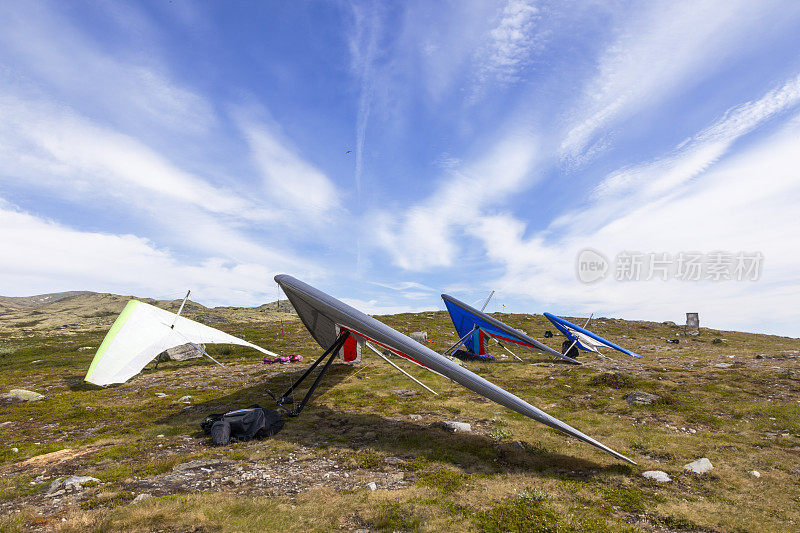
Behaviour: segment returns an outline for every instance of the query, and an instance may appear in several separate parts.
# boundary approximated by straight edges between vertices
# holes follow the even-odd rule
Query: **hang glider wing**
[[[333,345],[342,329],[349,331],[354,343],[359,339],[371,342],[425,366],[460,384],[468,389],[502,405],[573,437],[590,444],[624,461],[634,464],[631,460],[581,432],[540,410],[521,399],[453,362],[441,355],[384,324],[323,292],[288,275],[278,275],[274,279],[281,287],[296,310],[301,319],[320,346],[326,349]]]
[[[233,344],[250,347],[273,357],[277,354],[218,330],[148,304],[132,299],[123,310],[104,339],[93,360],[85,378],[86,381],[98,385],[107,385],[115,383],[123,383],[138,373],[161,352],[171,348],[189,343],[200,344]]]
[[[485,335],[490,336],[502,342],[509,342],[567,360],[575,364],[581,364],[574,359],[566,356],[521,332],[472,307],[449,295],[443,294],[442,296],[459,337],[463,339],[462,343],[474,354],[482,355],[486,353],[485,346]]]
[[[550,313],[544,313],[545,317],[570,340],[576,342],[576,346],[580,349],[586,351],[598,352],[597,348],[604,347],[612,348],[626,354],[636,357],[641,357],[640,355],[619,346],[605,339],[586,329],[554,315]]]

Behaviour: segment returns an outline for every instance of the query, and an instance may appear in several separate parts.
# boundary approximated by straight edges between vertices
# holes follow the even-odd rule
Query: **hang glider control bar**
[[[298,416],[307,403],[342,346],[350,335],[349,331],[343,329],[334,342],[304,373],[301,377],[296,380],[280,397],[276,397],[270,390],[266,391],[276,402],[279,406],[287,410],[289,416]],[[309,374],[322,362],[327,356],[328,359],[303,399],[293,410],[286,409],[283,405],[290,405],[294,404],[294,400],[291,394],[297,386],[308,377]]]

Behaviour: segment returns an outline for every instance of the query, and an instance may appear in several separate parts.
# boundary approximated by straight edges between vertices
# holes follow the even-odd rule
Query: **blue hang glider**
[[[565,341],[565,353],[569,353],[574,346],[581,350],[599,353],[598,347],[607,347],[635,357],[641,357],[640,355],[617,345],[610,341],[582,327],[549,313],[544,313],[544,315],[556,328],[564,334],[568,341]],[[572,342],[568,346],[567,342]]]
[[[447,294],[441,294],[460,339],[445,352],[445,356],[462,344],[466,349],[466,355],[474,359],[493,360],[492,356],[487,353],[486,347],[488,340],[493,338],[502,347],[507,350],[502,344],[506,342],[518,345],[564,359],[575,364],[580,364],[578,361],[547,346],[524,333],[509,326],[457,299]]]

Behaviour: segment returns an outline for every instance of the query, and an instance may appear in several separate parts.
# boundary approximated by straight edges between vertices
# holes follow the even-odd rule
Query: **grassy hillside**
[[[335,365],[309,406],[274,438],[214,449],[198,428],[204,415],[256,403],[273,406],[264,390],[282,391],[320,351],[297,319],[282,309],[188,308],[187,317],[213,313],[226,319],[216,327],[283,354],[303,354],[305,362],[277,367],[264,365],[259,354],[241,347],[210,347],[210,354],[227,364],[224,369],[203,360],[162,364],[122,385],[99,389],[82,381],[95,350],[126,297],[81,294],[40,307],[0,308],[0,392],[20,387],[46,395],[40,402],[0,402],[0,530],[263,531],[267,530],[494,531],[788,531],[800,528],[800,390],[797,339],[703,329],[701,337],[676,337],[679,328],[662,324],[602,319],[593,322],[596,331],[645,356],[641,360],[606,351],[607,358],[583,355],[583,367],[562,364],[530,352],[517,351],[524,363],[507,356],[492,364],[467,362],[465,366],[639,462],[633,468],[412,365],[397,362],[440,394],[433,396],[367,352],[361,366]],[[382,320],[403,332],[428,330],[431,348],[441,351],[457,340],[445,312],[381,316]],[[539,315],[494,315],[557,348],[563,338],[542,339],[548,323]],[[52,496],[45,494],[53,480],[72,474],[99,478],[78,491]],[[685,472],[682,466],[701,457],[708,457],[716,468],[703,476]],[[661,397],[650,405],[629,405],[624,398],[636,390]],[[470,433],[450,433],[437,426],[444,419],[471,423]],[[673,481],[661,484],[641,476],[647,470],[665,470]],[[141,493],[154,497],[131,503]]]

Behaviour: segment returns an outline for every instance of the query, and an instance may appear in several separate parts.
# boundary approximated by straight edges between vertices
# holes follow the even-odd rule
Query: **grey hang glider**
[[[283,290],[312,336],[326,352],[281,396],[275,399],[282,405],[293,403],[291,392],[328,356],[324,366],[302,401],[290,414],[299,414],[337,353],[341,351],[346,361],[355,350],[358,343],[370,342],[434,371],[497,403],[577,439],[592,445],[623,461],[634,464],[635,462],[583,433],[453,362],[407,336],[321,291],[291,276],[283,274],[275,276],[275,280]]]
[[[552,356],[564,359],[574,364],[581,364],[580,362],[547,346],[524,333],[505,324],[485,313],[447,294],[441,294],[455,328],[460,338],[458,342],[445,352],[445,355],[462,343],[467,350],[469,354],[477,358],[489,358],[486,350],[487,338],[493,338],[499,343],[506,342],[525,347],[529,349],[543,352]]]

